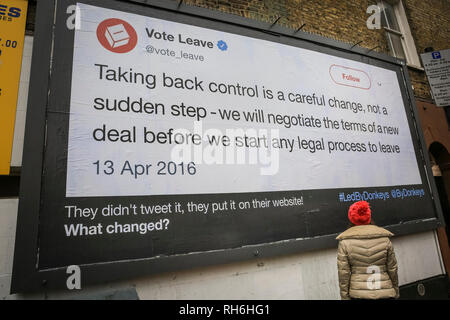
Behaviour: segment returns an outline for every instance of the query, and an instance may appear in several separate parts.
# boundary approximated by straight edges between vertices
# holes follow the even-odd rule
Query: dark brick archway
[[[436,141],[430,144],[429,151],[433,173],[438,191],[441,205],[446,225],[446,228],[438,228],[438,236],[442,255],[448,276],[450,274],[450,248],[449,250],[450,242],[450,196],[450,155],[446,148],[440,143]]]

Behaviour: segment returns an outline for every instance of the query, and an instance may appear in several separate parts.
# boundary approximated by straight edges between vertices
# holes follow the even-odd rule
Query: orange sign
[[[26,19],[28,0],[0,0],[0,175],[8,175],[10,171],[11,158],[15,119],[18,94],[22,57]]]

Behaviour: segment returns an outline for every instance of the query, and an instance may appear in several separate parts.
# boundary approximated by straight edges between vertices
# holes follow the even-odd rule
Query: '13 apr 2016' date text
[[[108,175],[108,176],[116,174],[124,176],[125,175],[131,176],[135,179],[153,174],[162,175],[194,175],[198,172],[194,162],[185,163],[183,162],[178,163],[171,161],[159,161],[154,165],[150,163],[131,163],[130,161],[126,160],[117,167],[114,161],[110,160],[102,161],[99,160],[93,163],[96,175]]]

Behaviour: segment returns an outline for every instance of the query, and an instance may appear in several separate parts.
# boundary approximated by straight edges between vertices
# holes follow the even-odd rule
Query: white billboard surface
[[[296,47],[219,31],[82,4],[78,4],[80,11],[79,28],[75,31],[66,188],[66,197],[121,196],[256,192],[387,186],[422,184],[397,76],[394,71],[355,61]]]

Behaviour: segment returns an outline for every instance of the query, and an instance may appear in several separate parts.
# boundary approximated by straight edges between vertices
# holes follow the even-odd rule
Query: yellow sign
[[[0,175],[8,175],[10,171],[10,167],[17,101],[21,68],[24,38],[28,0],[0,0]]]

